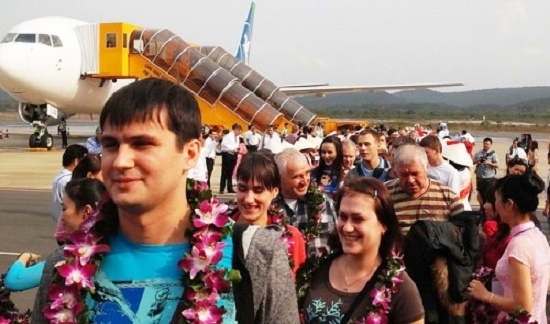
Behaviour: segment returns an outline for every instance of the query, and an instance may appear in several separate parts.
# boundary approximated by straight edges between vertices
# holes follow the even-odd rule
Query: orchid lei
[[[30,323],[30,318],[31,312],[32,311],[28,310],[22,314],[10,298],[11,294],[4,286],[4,278],[6,274],[5,273],[0,275],[0,324],[17,323]]]
[[[391,309],[390,305],[392,297],[398,290],[399,284],[403,281],[401,278],[405,269],[402,256],[393,251],[391,256],[386,259],[386,263],[380,274],[376,277],[375,285],[368,295],[372,299],[366,308],[367,312],[366,316],[362,319],[354,322],[355,323],[364,323],[371,324],[388,323],[387,315]]]
[[[270,224],[280,225],[284,230],[282,235],[281,235],[280,239],[287,247],[287,252],[289,261],[290,269],[294,269],[294,253],[295,239],[293,236],[293,234],[289,228],[288,220],[285,217],[284,212],[282,208],[278,206],[276,202],[273,202],[270,207],[268,211],[268,215]]]
[[[194,227],[186,233],[191,247],[191,252],[185,254],[178,264],[184,273],[182,280],[185,291],[182,302],[183,306],[182,321],[186,323],[221,323],[225,309],[217,305],[221,293],[230,292],[230,282],[239,278],[238,271],[215,267],[222,257],[222,251],[225,246],[223,240],[232,234],[232,228],[226,212],[228,207],[212,197],[212,192],[202,187],[189,179],[187,183],[187,198],[191,211],[191,221]],[[102,257],[110,251],[107,238],[100,235],[100,227],[105,218],[102,212],[104,206],[111,202],[109,197],[105,197],[99,204],[95,212],[86,219],[75,232],[70,235],[64,250],[65,259],[57,264],[53,284],[49,287],[48,297],[50,301],[44,309],[44,316],[52,323],[77,323],[86,322],[87,307],[85,300],[87,293],[94,294],[95,288],[92,279],[99,267]]]
[[[489,323],[494,322],[498,313],[495,309],[486,303],[479,300],[470,299],[468,306],[469,321],[474,324],[479,323]],[[491,283],[494,276],[494,272],[491,268],[480,266],[474,270],[474,272],[472,275],[472,279],[478,280],[486,286]]]
[[[322,213],[325,209],[325,199],[324,192],[319,188],[311,185],[304,198],[306,203],[307,222],[306,227],[302,232],[304,235],[307,252],[311,249],[315,248],[314,241],[321,235],[321,219]],[[309,289],[310,282],[314,272],[317,270],[322,261],[330,257],[331,253],[325,250],[323,251],[316,250],[313,255],[308,254],[305,264],[301,267],[299,269],[296,275],[296,284],[299,307],[299,309],[303,309],[303,302]]]
[[[495,322],[499,324],[508,324],[512,323],[517,324],[535,324],[539,322],[530,320],[531,315],[526,310],[519,310],[511,312],[499,318],[499,311],[494,308],[489,304],[479,300],[470,299],[468,306],[468,311],[470,318],[467,320],[472,323],[490,323]],[[494,270],[484,266],[480,266],[473,271],[472,278],[479,281],[486,286],[490,284],[495,276]]]

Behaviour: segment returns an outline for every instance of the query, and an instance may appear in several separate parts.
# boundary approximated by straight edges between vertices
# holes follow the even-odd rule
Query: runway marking
[[[13,191],[32,192],[49,192],[53,191],[51,189],[37,188],[16,188],[4,187],[0,187],[0,191]]]
[[[22,253],[8,252],[4,252],[0,251],[0,255],[11,256],[18,256]]]

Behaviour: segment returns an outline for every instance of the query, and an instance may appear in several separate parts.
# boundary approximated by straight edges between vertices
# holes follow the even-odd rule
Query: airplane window
[[[15,38],[17,34],[15,33],[9,33],[5,35],[1,42],[2,43],[8,43],[12,42]]]
[[[36,34],[20,34],[16,36],[15,42],[28,43],[35,43],[36,41]]]
[[[106,38],[106,47],[109,48],[114,48],[117,46],[116,39],[116,33],[107,33]]]
[[[52,41],[51,43],[50,35],[44,34],[39,34],[38,37],[38,42],[42,44],[44,44],[48,46],[52,46]]]
[[[61,40],[58,36],[54,35],[52,35],[53,45],[55,47],[63,47],[63,45]]]
[[[128,46],[128,34],[124,33],[123,36],[123,48],[127,48]]]

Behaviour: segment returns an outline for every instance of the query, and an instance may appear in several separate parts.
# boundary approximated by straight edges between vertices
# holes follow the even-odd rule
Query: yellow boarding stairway
[[[81,44],[82,58],[81,74],[85,77],[99,78],[103,80],[110,80],[130,78],[139,79],[150,77],[163,78],[179,84],[193,93],[199,104],[203,124],[221,126],[229,129],[234,122],[243,125],[252,124],[262,131],[269,125],[281,125],[286,120],[296,123],[309,124],[316,116],[289,98],[284,98],[272,83],[261,77],[260,84],[270,84],[269,89],[258,87],[258,82],[241,82],[247,78],[239,78],[242,74],[233,75],[229,69],[234,68],[236,59],[230,55],[231,65],[220,66],[207,55],[212,55],[219,60],[220,50],[209,50],[204,54],[199,47],[190,44],[166,29],[158,30],[146,29],[126,23],[101,23],[81,26],[75,28]],[[253,70],[247,67],[247,73],[252,75]],[[253,80],[257,80],[260,74],[255,74]],[[241,63],[239,71],[247,65]],[[277,106],[280,110],[275,109],[272,104]],[[267,90],[272,94],[266,96]]]

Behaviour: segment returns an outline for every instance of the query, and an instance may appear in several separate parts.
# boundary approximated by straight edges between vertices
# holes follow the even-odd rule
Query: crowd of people
[[[132,83],[112,95],[101,112],[99,129],[89,145],[99,144],[99,152],[82,146],[69,144],[63,155],[62,172],[54,179],[52,216],[59,226],[55,236],[60,246],[40,263],[38,254],[23,253],[8,271],[3,285],[13,291],[39,287],[31,320],[36,323],[93,322],[126,323],[144,322],[235,323],[466,323],[510,321],[527,313],[532,321],[546,322],[546,297],[550,283],[550,247],[534,215],[539,203],[538,196],[547,186],[536,173],[538,166],[538,145],[531,139],[524,157],[516,140],[506,155],[508,175],[497,180],[498,156],[491,148],[492,138],[484,138],[481,151],[473,152],[475,138],[465,131],[459,138],[450,139],[445,125],[440,125],[438,133],[419,126],[407,129],[370,128],[325,135],[321,125],[299,127],[295,124],[279,133],[270,125],[261,136],[252,124],[244,134],[242,125],[234,124],[229,132],[201,126],[198,105],[190,93],[173,83],[158,79],[146,79]],[[235,202],[222,203],[211,190],[212,172],[218,155],[222,155],[219,194],[226,192],[236,194]],[[472,211],[469,202],[474,183],[470,174],[474,173],[480,211]],[[548,202],[543,211],[548,215]]]

